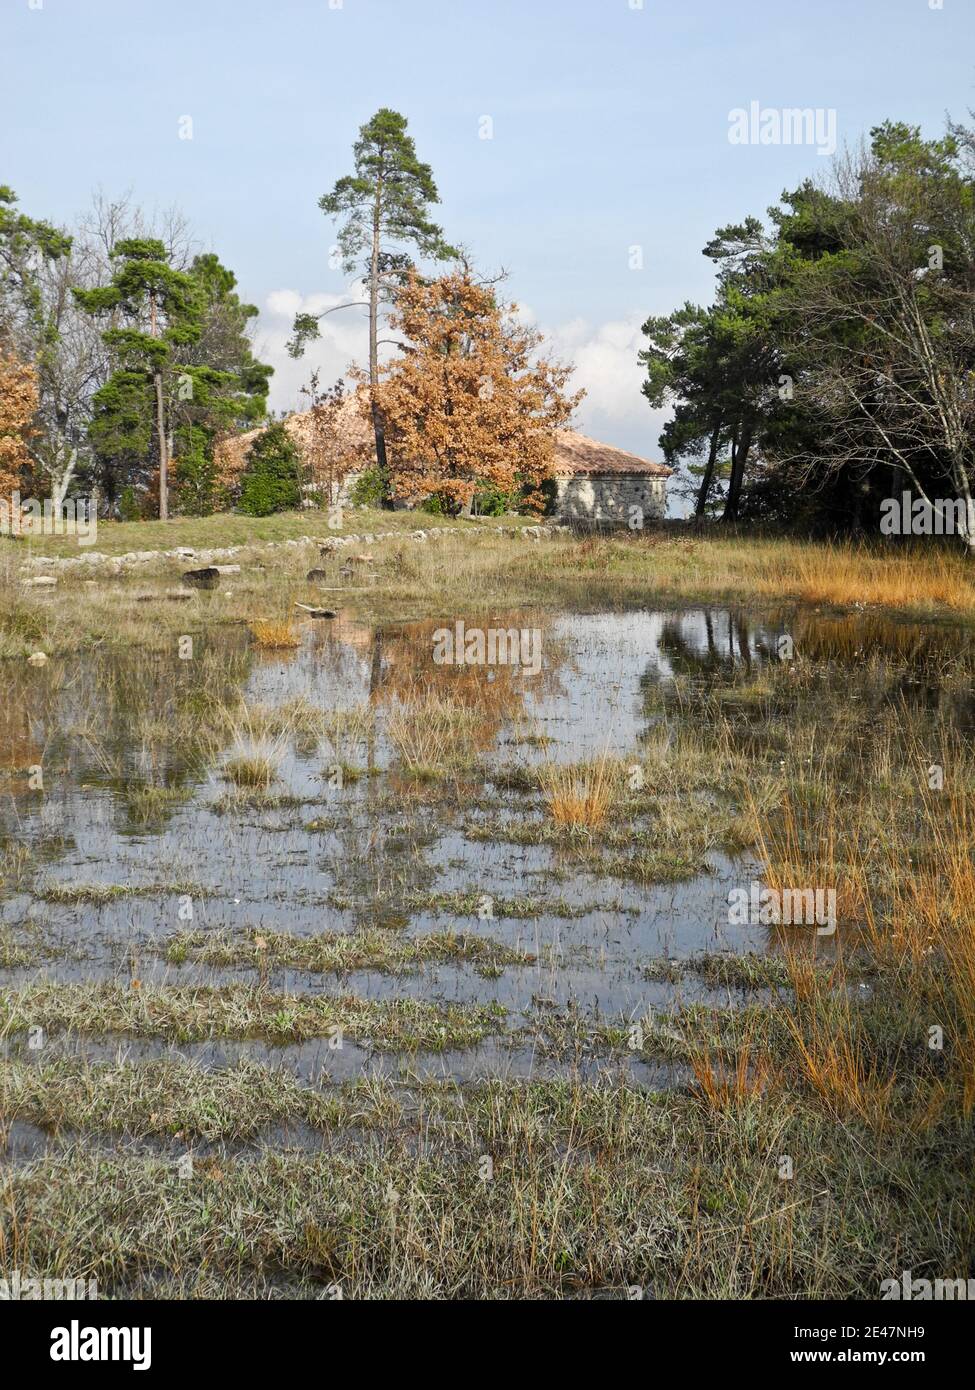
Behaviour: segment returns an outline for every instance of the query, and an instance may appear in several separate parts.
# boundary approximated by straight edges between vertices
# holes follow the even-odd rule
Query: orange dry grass
[[[971,797],[962,790],[927,791],[921,812],[922,858],[917,865],[901,858],[890,866],[893,883],[892,919],[896,938],[916,962],[939,946],[953,959],[975,955],[975,820]]]
[[[952,1052],[960,1077],[965,1115],[975,1109],[975,859],[975,820],[971,799],[964,791],[928,792],[921,815],[925,857],[918,866],[905,861],[891,866],[894,882],[887,949],[909,959],[915,965],[930,959],[934,966],[932,977],[946,1017],[954,1016],[957,1035],[952,1041]]]
[[[868,1060],[870,1046],[846,990],[841,969],[825,980],[808,957],[790,951],[787,962],[794,995],[793,1005],[782,1011],[794,1056],[803,1078],[831,1110],[840,1115],[854,1113],[878,1131],[886,1124],[896,1074],[883,1075],[873,1060]]]
[[[603,754],[600,758],[580,767],[564,767],[554,764],[547,765],[540,771],[540,782],[546,808],[556,824],[578,828],[594,828],[604,823],[615,798],[616,780],[607,756]]]
[[[760,1049],[751,1031],[746,1031],[732,1063],[720,1055],[713,1055],[707,1046],[695,1051],[690,1059],[699,1095],[712,1110],[729,1111],[740,1107],[763,1092],[773,1079],[773,1072],[769,1056]]]
[[[290,622],[273,620],[255,620],[248,625],[259,647],[270,650],[292,649],[300,646],[300,637],[296,629]]]
[[[963,554],[940,548],[879,551],[849,546],[831,545],[808,550],[797,547],[783,567],[780,559],[776,573],[760,580],[762,591],[780,596],[786,590],[809,602],[842,605],[861,603],[907,608],[925,604],[940,604],[953,609],[971,609],[975,601],[975,577]]]
[[[814,802],[799,800],[788,794],[771,816],[749,801],[748,815],[756,846],[765,863],[764,878],[769,887],[777,891],[803,889],[835,890],[837,923],[870,921],[872,910],[862,850],[857,841],[840,822],[834,800],[824,797],[821,810]]]
[[[911,739],[902,751],[882,745],[861,769],[863,799],[845,802],[825,763],[799,795],[791,793],[771,813],[749,805],[752,830],[766,865],[764,876],[772,887],[836,887],[838,920],[862,927],[861,941],[887,969],[884,988],[896,990],[913,1022],[907,1030],[923,1037],[925,1020],[943,1025],[948,1079],[930,1087],[925,1104],[931,1117],[955,1094],[967,1116],[975,1109],[975,799],[970,791],[972,769],[962,746],[943,749],[937,759],[948,770],[949,784],[944,790],[927,789],[928,751]],[[836,1113],[855,1113],[878,1129],[886,1123],[897,1066],[888,1060],[882,1073],[873,1059],[876,1049],[864,1032],[862,1017],[843,980],[841,960],[828,980],[791,939],[788,965],[794,1000],[783,1008],[783,1019],[800,1074]],[[904,765],[916,768],[918,796],[906,802],[902,783],[891,784],[887,806],[874,802],[870,787]]]

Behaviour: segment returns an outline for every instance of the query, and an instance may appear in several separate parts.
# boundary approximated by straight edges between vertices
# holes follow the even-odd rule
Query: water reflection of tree
[[[677,708],[715,715],[714,693],[747,722],[790,712],[811,720],[866,725],[878,720],[902,721],[910,712],[922,717],[938,716],[965,734],[975,733],[975,635],[967,630],[901,621],[880,613],[828,615],[800,609],[762,623],[739,611],[699,610],[664,618],[656,650],[640,680],[647,717]],[[796,660],[781,660],[776,643],[784,632],[791,637]]]
[[[3,675],[4,684],[3,697],[0,701],[0,773],[12,790],[25,786],[27,770],[43,762],[44,730],[50,723],[50,711],[61,684],[56,668],[42,671],[27,667],[17,669],[9,661]]]
[[[530,629],[539,632],[544,665],[537,675],[527,676],[518,665],[435,664],[434,659],[434,633],[445,627],[453,628],[454,619],[435,619],[397,624],[371,626],[341,618],[330,628],[329,641],[322,643],[320,660],[329,662],[335,675],[348,670],[347,649],[353,648],[361,675],[359,689],[376,712],[396,706],[420,706],[431,700],[444,700],[477,714],[480,746],[491,747],[503,726],[527,717],[527,697],[548,698],[560,689],[559,670],[565,658],[564,644],[552,636],[553,614],[531,611],[481,617],[464,617],[465,628]]]
[[[36,768],[51,773],[46,745],[63,678],[58,666],[38,669],[6,662],[3,674],[3,694],[0,700],[0,893],[14,892],[28,884],[38,864],[55,860],[67,846],[60,829],[61,815],[53,796],[49,775],[42,788],[36,781]]]
[[[641,689],[648,699],[655,699],[660,686],[683,680],[707,689],[717,684],[726,685],[748,683],[772,660],[777,659],[776,643],[782,629],[754,621],[740,610],[705,609],[671,615],[663,619],[655,651],[640,680]]]
[[[847,690],[852,679],[857,685],[857,703],[872,715],[909,711],[940,717],[961,732],[975,734],[975,635],[968,629],[904,621],[879,613],[830,616],[799,612],[794,623],[796,648],[805,660],[825,668],[824,684],[831,685],[838,695]]]

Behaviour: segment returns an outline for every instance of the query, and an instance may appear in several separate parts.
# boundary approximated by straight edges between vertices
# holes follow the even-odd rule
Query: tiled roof
[[[556,435],[555,470],[557,476],[604,476],[637,474],[646,476],[669,477],[673,471],[666,465],[649,461],[613,446],[601,443],[572,430],[563,430]]]

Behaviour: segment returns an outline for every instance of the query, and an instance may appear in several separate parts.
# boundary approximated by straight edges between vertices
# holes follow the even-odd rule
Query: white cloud
[[[635,316],[594,326],[579,317],[542,332],[556,356],[575,365],[572,389],[584,388],[587,394],[576,412],[576,424],[584,433],[652,459],[659,459],[658,437],[669,410],[652,410],[640,389],[646,374],[637,357],[646,342],[641,331],[641,318]]]
[[[580,409],[580,416],[599,417],[630,423],[645,420],[649,410],[640,388],[646,372],[638,362],[638,353],[645,344],[640,329],[640,321],[635,318],[631,320],[619,320],[592,327],[583,320],[576,319],[547,331],[546,336],[558,356],[575,364],[574,388],[586,388],[587,395]]]
[[[276,316],[293,317],[301,306],[301,295],[296,291],[284,289],[273,291],[267,296],[266,305],[269,312]]]
[[[288,288],[275,289],[267,295],[256,333],[255,350],[258,357],[274,367],[269,400],[269,407],[276,412],[305,408],[308,403],[300,396],[300,388],[308,382],[313,372],[318,369],[321,387],[326,388],[339,378],[347,378],[350,363],[366,363],[368,351],[368,325],[365,308],[354,306],[324,314],[320,321],[321,338],[308,344],[302,358],[295,360],[287,353],[287,343],[291,339],[294,316],[298,312],[317,314],[362,299],[361,284],[352,284],[341,294],[317,293],[307,296]]]

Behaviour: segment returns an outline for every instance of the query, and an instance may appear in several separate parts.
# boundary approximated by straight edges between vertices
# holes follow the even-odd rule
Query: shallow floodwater
[[[728,991],[709,988],[689,971],[675,985],[646,977],[647,962],[771,949],[768,928],[728,926],[728,893],[760,872],[748,857],[709,851],[704,872],[677,883],[645,883],[590,870],[556,846],[477,837],[478,826],[536,817],[505,776],[541,762],[572,763],[602,755],[638,759],[646,742],[667,736],[669,712],[687,684],[752,688],[796,627],[715,608],[683,611],[485,614],[477,622],[538,633],[543,661],[537,675],[514,667],[436,665],[431,656],[437,622],[366,624],[350,615],[304,624],[298,649],[263,654],[240,629],[197,638],[192,661],[113,653],[53,661],[45,669],[0,671],[6,689],[0,733],[4,846],[29,850],[21,870],[7,875],[0,900],[0,925],[41,944],[41,956],[0,971],[0,983],[139,979],[141,987],[254,982],[251,968],[165,961],[165,942],[175,932],[353,932],[366,925],[404,938],[450,929],[530,951],[536,963],[506,966],[493,979],[463,961],[398,975],[359,970],[342,976],[273,968],[262,979],[275,991],[504,1006],[505,1032],[465,1051],[409,1055],[410,1069],[435,1075],[527,1075],[561,1066],[530,1038],[528,1026],[552,1010],[574,1010],[589,1022],[636,1018],[692,1000],[727,1002]],[[972,728],[971,692],[941,689],[937,654],[954,649],[958,635],[911,626],[806,618],[798,641],[819,660],[868,671],[872,653],[903,652],[906,665],[896,696],[934,710],[949,702],[949,716],[960,728]],[[278,1062],[309,1080],[397,1070],[401,1057],[349,1041],[338,1054],[319,1041],[285,1046],[218,1039],[175,1048],[155,1040],[84,1037],[49,1044],[93,1058],[172,1054],[219,1066],[243,1056]],[[457,774],[450,805],[405,776],[389,724],[396,712],[433,692],[466,703],[478,718],[478,772]],[[272,804],[227,803],[226,762],[249,742],[212,715],[243,700],[249,708],[359,711],[344,733],[277,738]],[[578,915],[543,910],[529,918],[463,911],[435,901],[448,893],[470,898],[558,900]],[[175,794],[147,815],[140,797],[146,787],[169,787]],[[572,1062],[588,1071],[621,1064],[586,1048]],[[92,900],[91,887],[148,889],[145,895]],[[651,1083],[661,1080],[662,1068],[631,1062],[630,1071]],[[35,768],[43,768],[43,791],[29,785]]]

